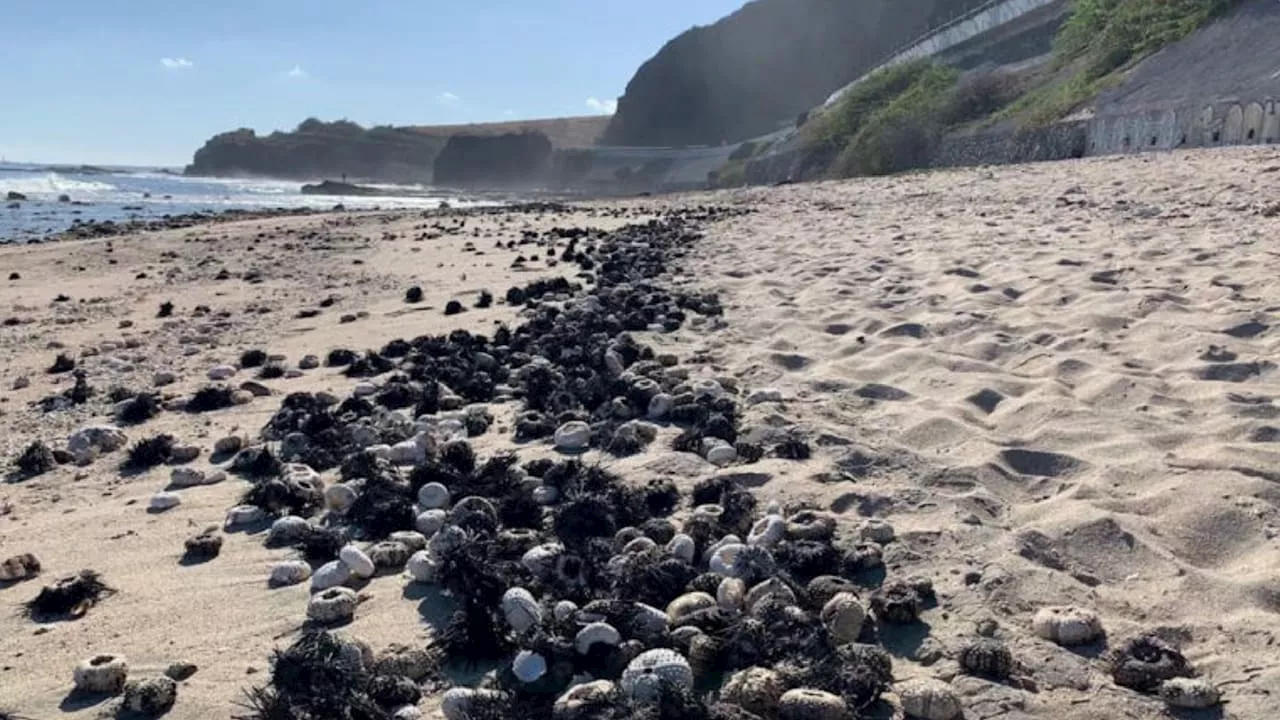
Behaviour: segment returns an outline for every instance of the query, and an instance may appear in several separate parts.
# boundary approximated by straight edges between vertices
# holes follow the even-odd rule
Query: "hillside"
[[[767,133],[821,102],[835,90],[870,69],[895,50],[940,23],[982,4],[984,0],[754,0],[733,14],[709,26],[693,28],[669,42],[634,74],[604,137],[604,144],[638,146],[715,145]]]
[[[454,136],[491,136],[533,133],[541,133],[557,148],[582,148],[596,145],[605,132],[610,120],[610,116],[596,115],[501,122],[409,127],[405,129],[428,136],[448,139]]]

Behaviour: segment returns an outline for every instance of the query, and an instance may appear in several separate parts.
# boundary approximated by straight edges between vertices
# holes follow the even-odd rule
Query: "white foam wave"
[[[115,186],[105,182],[78,180],[66,177],[58,173],[51,172],[44,175],[37,175],[0,177],[0,195],[10,192],[16,192],[33,197],[52,196],[63,194],[83,195],[108,193],[116,190]]]

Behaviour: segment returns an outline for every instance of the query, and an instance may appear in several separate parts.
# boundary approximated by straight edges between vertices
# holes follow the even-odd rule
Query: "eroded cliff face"
[[[671,41],[639,69],[628,85],[602,144],[636,146],[714,145],[768,133],[824,101],[830,93],[869,70],[890,53],[939,24],[982,4],[985,0],[755,0],[713,25],[691,29]]]
[[[341,121],[332,124],[309,119],[292,132],[276,132],[262,137],[247,128],[216,135],[196,152],[192,164],[186,168],[186,174],[214,176],[259,175],[284,178],[315,179],[347,175],[353,178],[376,179],[397,182],[430,182],[434,159],[446,142],[444,138],[432,137],[406,129],[378,127],[367,130],[353,123]]]
[[[454,187],[487,188],[530,187],[544,183],[551,166],[553,146],[550,140],[539,131],[491,136],[453,135],[434,161],[434,180],[437,185]]]

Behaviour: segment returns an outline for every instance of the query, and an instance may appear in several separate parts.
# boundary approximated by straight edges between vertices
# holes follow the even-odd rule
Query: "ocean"
[[[373,197],[321,196],[301,194],[302,181],[261,179],[191,178],[152,168],[68,168],[32,165],[0,164],[0,242],[23,242],[66,231],[74,222],[152,220],[168,215],[233,210],[261,210],[277,208],[303,208],[326,209],[340,203],[349,209],[431,209],[446,201],[455,207],[498,204],[499,200],[464,195],[424,186],[361,184],[385,190],[392,195]],[[9,191],[27,196],[27,201],[7,201]],[[58,201],[65,194],[71,202]]]

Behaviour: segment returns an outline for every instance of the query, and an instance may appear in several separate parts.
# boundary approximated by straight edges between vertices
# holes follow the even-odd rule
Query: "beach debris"
[[[43,474],[53,469],[57,464],[54,452],[44,443],[36,440],[26,447],[14,463],[22,477],[29,479]]]
[[[217,533],[217,527],[209,527],[200,533],[187,538],[184,543],[185,553],[184,560],[188,562],[203,562],[217,557],[222,549],[223,537]]]
[[[4,583],[21,581],[33,578],[41,572],[41,562],[33,553],[25,553],[12,556],[0,563],[0,582]]]
[[[907,680],[898,684],[896,690],[903,710],[907,717],[913,720],[953,720],[961,716],[963,709],[958,697],[950,685],[943,681],[929,678]]]
[[[165,676],[154,677],[129,681],[124,688],[123,708],[146,717],[157,717],[166,713],[174,706],[177,694],[177,684],[172,678]]]
[[[177,682],[182,682],[194,676],[198,671],[198,667],[196,664],[187,662],[174,662],[169,665],[164,672],[165,676]]]
[[[106,654],[101,654],[81,662],[73,670],[73,684],[77,691],[88,694],[103,694],[114,695],[122,692],[127,682],[129,667],[127,661],[123,656]]]
[[[1039,637],[1067,647],[1078,646],[1093,643],[1102,637],[1104,633],[1101,621],[1096,612],[1088,609],[1071,606],[1044,607],[1032,617],[1032,630]]]
[[[114,594],[115,590],[106,585],[99,574],[93,570],[85,569],[74,575],[58,579],[54,585],[43,587],[37,597],[25,604],[26,615],[31,618],[38,621],[61,618],[79,618],[104,598]]]
[[[1186,678],[1195,676],[1191,666],[1179,650],[1154,634],[1144,634],[1127,641],[1110,652],[1107,659],[1108,669],[1116,684],[1145,693],[1156,692],[1164,682],[1176,678]]]
[[[1207,709],[1218,705],[1221,701],[1221,691],[1204,679],[1187,677],[1176,677],[1164,681],[1160,686],[1158,692],[1161,699],[1172,708],[1185,709]]]

